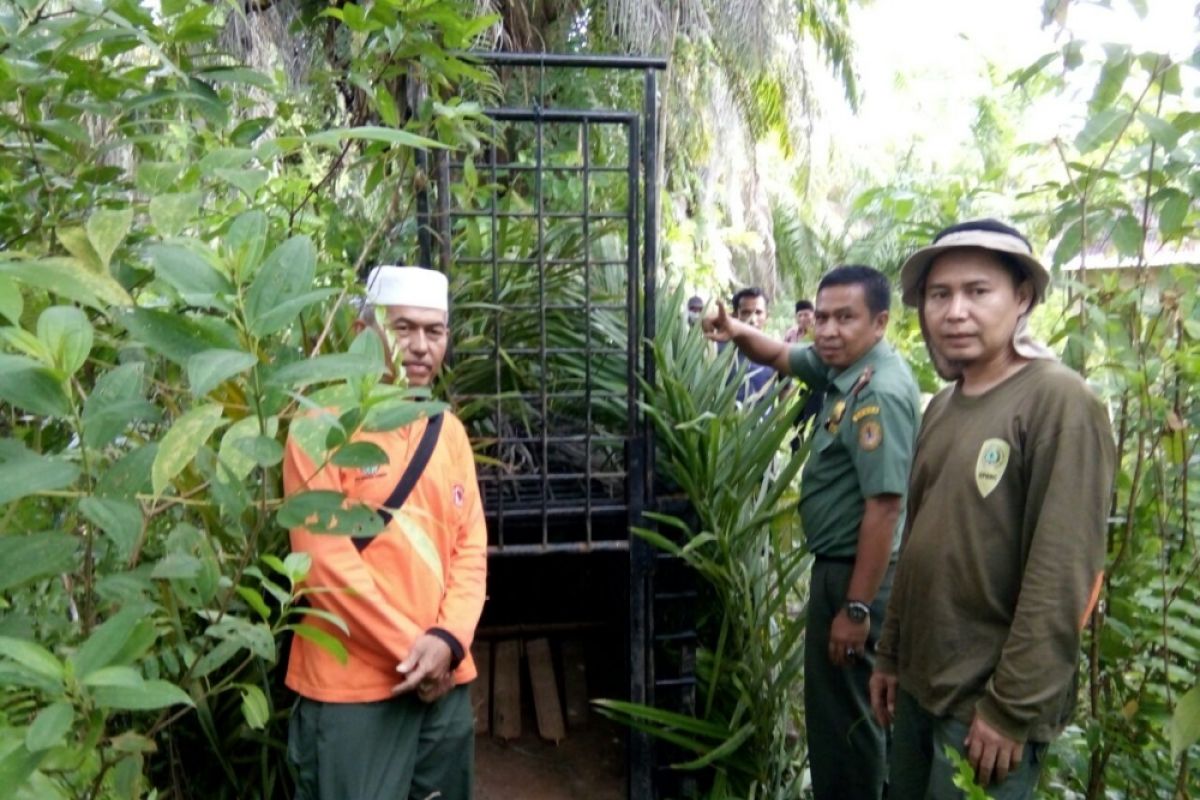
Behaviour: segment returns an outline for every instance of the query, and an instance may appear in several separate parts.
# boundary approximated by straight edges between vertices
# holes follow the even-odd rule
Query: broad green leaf
[[[422,417],[431,417],[446,410],[448,405],[441,402],[415,401],[399,399],[379,404],[370,409],[363,424],[363,430],[370,432],[390,431],[408,425]]]
[[[1159,229],[1164,239],[1170,239],[1179,235],[1183,228],[1190,204],[1190,199],[1188,195],[1177,190],[1167,190],[1167,197],[1162,203],[1159,212]]]
[[[85,229],[81,227],[59,227],[55,232],[57,238],[67,251],[92,272],[99,274],[106,270]]]
[[[146,252],[155,266],[157,276],[173,287],[188,305],[225,309],[226,305],[219,297],[233,294],[233,288],[227,279],[199,254],[188,248],[175,245],[151,245]]]
[[[37,323],[37,336],[45,345],[54,362],[56,368],[65,376],[71,376],[85,363],[93,344],[94,334],[92,326],[86,314],[78,308],[71,306],[53,306],[42,312]]]
[[[1136,255],[1140,250],[1143,238],[1141,223],[1130,214],[1123,214],[1117,221],[1113,230],[1113,240],[1121,256],[1130,257]]]
[[[0,338],[12,348],[35,360],[44,366],[51,369],[55,369],[55,361],[46,344],[34,334],[22,328],[14,326],[7,326],[0,329]]]
[[[274,88],[274,84],[269,77],[256,70],[244,67],[223,67],[204,70],[200,75],[205,79],[217,83],[230,83],[250,85],[269,90]]]
[[[103,708],[125,710],[151,710],[177,705],[194,706],[193,701],[184,691],[174,684],[161,680],[149,680],[138,686],[104,686],[94,688],[91,693],[96,704]]]
[[[93,630],[88,638],[69,660],[74,664],[76,677],[84,677],[97,670],[112,665],[122,651],[144,614],[144,609],[136,607],[126,607]]]
[[[1154,142],[1167,151],[1173,150],[1178,143],[1182,133],[1169,122],[1163,119],[1140,111],[1138,118],[1146,128]]]
[[[86,228],[88,239],[100,261],[102,268],[107,269],[117,248],[129,233],[133,218],[133,211],[130,207],[117,210],[101,209],[94,212],[88,220]]]
[[[131,363],[119,366],[101,375],[85,401],[82,418],[84,442],[90,447],[97,448],[104,446],[123,433],[128,425],[135,420],[158,421],[160,411],[143,397],[144,385],[144,363]]]
[[[308,141],[312,144],[327,146],[337,146],[346,140],[356,140],[382,142],[389,144],[420,149],[442,149],[447,146],[437,141],[402,130],[377,126],[360,126],[362,127],[332,129],[308,136]]]
[[[61,489],[74,483],[81,471],[75,464],[58,458],[41,455],[26,450],[6,447],[0,454],[0,505],[39,492]]]
[[[25,785],[44,757],[44,752],[33,753],[28,750],[22,738],[14,741],[0,742],[0,787],[3,787],[6,793],[10,791],[14,793]]]
[[[254,274],[260,263],[266,246],[269,227],[266,214],[257,210],[241,213],[233,222],[221,242],[221,253],[232,275],[239,281]]]
[[[118,314],[118,319],[135,339],[183,366],[194,355],[209,349],[227,347],[228,344],[189,317],[162,311],[139,308]]]
[[[242,650],[241,644],[235,641],[223,640],[197,660],[191,673],[196,677],[202,678],[221,668]]]
[[[253,335],[261,337],[281,330],[294,321],[298,310],[288,308],[287,304],[313,290],[316,264],[316,250],[311,240],[305,236],[294,236],[281,244],[269,255],[258,272],[246,293],[245,306],[248,327]]]
[[[1076,138],[1075,145],[1081,154],[1086,154],[1099,147],[1110,142],[1120,134],[1126,124],[1129,114],[1119,109],[1106,109],[1090,116],[1084,127]]]
[[[259,617],[264,622],[270,622],[271,611],[259,593],[245,586],[238,586],[235,591],[243,600]]]
[[[253,730],[263,730],[269,720],[269,708],[266,696],[259,687],[248,684],[238,684],[242,697],[241,710],[247,725]]]
[[[0,562],[4,567],[0,572],[0,591],[8,591],[31,581],[73,571],[80,542],[72,535],[56,532],[21,534],[11,532],[0,537]]]
[[[196,578],[200,575],[203,568],[202,560],[193,555],[178,552],[166,554],[156,562],[150,576],[155,579],[178,580],[188,580]]]
[[[176,421],[162,439],[152,470],[152,484],[155,495],[161,495],[172,479],[180,473],[192,460],[199,449],[222,424],[223,408],[217,404],[208,404],[190,410]]]
[[[63,664],[47,649],[33,642],[6,636],[0,636],[0,657],[7,658],[39,676],[57,682],[63,680],[64,670]]]
[[[99,476],[95,493],[99,496],[132,499],[138,494],[151,492],[151,471],[159,449],[159,442],[149,442],[122,456]]]
[[[144,682],[144,678],[140,671],[131,666],[125,665],[105,667],[98,669],[84,677],[81,681],[84,686],[95,687],[105,686],[112,687],[134,687],[141,686]]]
[[[243,148],[221,148],[207,152],[198,164],[199,171],[206,176],[211,176],[219,169],[235,169],[240,168],[254,156],[254,151]]]
[[[158,194],[150,199],[150,221],[162,236],[175,236],[200,212],[200,202],[205,198],[201,192],[180,192],[169,194]]]
[[[348,662],[348,653],[342,642],[331,634],[317,627],[303,623],[292,624],[284,627],[293,631],[297,635],[316,644],[343,664]]]
[[[254,623],[242,618],[227,614],[220,621],[208,627],[206,634],[212,637],[236,642],[254,654],[272,664],[276,658],[275,640],[269,627],[261,623]]]
[[[1109,44],[1105,46],[1107,56],[1094,92],[1089,102],[1089,109],[1093,112],[1108,109],[1119,95],[1132,66],[1131,50],[1127,45]]]
[[[60,381],[53,372],[30,359],[22,356],[0,354],[0,399],[32,413],[52,417],[65,417],[71,414],[71,405]],[[4,491],[0,488],[0,497]]]
[[[342,468],[359,468],[387,464],[389,460],[387,453],[377,445],[371,442],[351,442],[338,449],[331,458],[332,463]]]
[[[240,190],[252,201],[260,188],[265,184],[269,177],[267,170],[259,169],[216,169],[213,175]]]
[[[1172,759],[1177,761],[1181,755],[1200,739],[1200,685],[1197,685],[1182,696],[1176,705],[1174,713],[1169,725],[1172,754]]]
[[[258,363],[258,359],[251,354],[242,351],[216,349],[204,351],[193,356],[187,362],[188,379],[194,396],[205,396],[226,380],[247,370]]]
[[[258,435],[251,438],[242,440],[238,444],[239,449],[253,460],[256,465],[268,467],[277,465],[282,461],[284,454],[283,446],[275,439],[271,437]]]
[[[141,536],[144,520],[142,509],[136,502],[112,498],[92,497],[81,499],[79,506],[80,512],[90,521],[101,529],[113,543],[118,557],[122,562],[127,561]]]
[[[360,504],[345,506],[346,498],[339,492],[323,490],[312,490],[298,493],[288,497],[277,513],[277,521],[280,526],[289,529],[302,527],[315,534],[347,535],[357,537],[368,537],[378,535],[384,528],[382,519],[367,506]]]
[[[373,359],[357,354],[344,353],[318,356],[309,359],[293,362],[278,369],[270,377],[268,382],[273,385],[300,387],[305,385],[382,374],[382,365]]]
[[[30,752],[40,752],[64,744],[67,736],[72,727],[75,716],[74,709],[70,703],[58,702],[45,707],[39,713],[27,731],[24,743]]]
[[[0,274],[0,314],[6,318],[14,325],[19,325],[21,316],[24,306],[22,292],[14,279]]]
[[[241,480],[247,477],[257,464],[255,458],[242,447],[243,444],[260,436],[260,423],[256,417],[248,416],[234,423],[224,434],[218,452],[218,458],[237,480]],[[267,434],[273,438],[278,431],[278,418],[270,417],[266,420]]]
[[[1066,263],[1080,254],[1082,247],[1082,226],[1077,219],[1065,229],[1055,250],[1053,261],[1054,267],[1058,267]]]
[[[6,275],[25,284],[45,289],[62,297],[104,311],[113,306],[128,306],[134,303],[123,287],[114,279],[106,274],[99,274],[88,269],[76,258],[54,257],[28,262],[0,262],[0,275]]]
[[[138,187],[144,194],[152,196],[165,192],[176,186],[185,164],[180,162],[151,162],[147,161],[138,163],[136,167],[135,178]]]

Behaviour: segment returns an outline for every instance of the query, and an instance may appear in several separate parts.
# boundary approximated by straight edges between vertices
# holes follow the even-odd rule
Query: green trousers
[[[373,703],[328,703],[302,698],[295,704],[289,724],[288,758],[296,771],[296,800],[470,800],[473,790],[474,728],[468,688],[461,685],[431,705],[422,702],[412,694]]]
[[[900,689],[897,699],[892,743],[890,797],[900,800],[958,800],[964,796],[963,791],[954,786],[955,767],[944,752],[948,745],[965,757],[964,741],[970,728],[956,719],[935,717],[923,709],[910,694]],[[1022,762],[1003,782],[986,787],[987,795],[994,800],[1027,800],[1034,797],[1047,744],[1030,742],[1025,745]]]
[[[830,629],[834,618],[844,606],[853,567],[853,563],[819,559],[813,564],[805,645],[805,672],[804,691],[806,726],[813,789],[815,800],[880,800],[887,775],[887,735],[875,720],[870,707],[869,680],[875,661],[874,650],[882,629],[883,614],[890,594],[894,565],[889,568],[871,608],[871,626],[864,655],[844,669],[830,663],[828,652]]]

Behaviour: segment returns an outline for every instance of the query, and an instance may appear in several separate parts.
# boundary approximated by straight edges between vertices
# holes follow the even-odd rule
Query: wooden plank
[[[470,692],[475,725],[474,730],[477,735],[487,734],[490,728],[491,668],[491,647],[490,642],[478,641],[471,646],[471,653],[479,676],[471,683]]]
[[[526,649],[539,734],[544,739],[557,743],[565,738],[566,734],[556,677],[548,639],[541,638],[532,640],[526,643]]]
[[[520,682],[520,645],[518,640],[507,640],[496,643],[494,650],[493,677],[493,710],[492,731],[495,736],[506,740],[519,738],[521,733]]]
[[[585,724],[588,714],[589,703],[583,642],[579,639],[572,638],[565,641],[562,648],[565,691],[566,719],[569,727]]]

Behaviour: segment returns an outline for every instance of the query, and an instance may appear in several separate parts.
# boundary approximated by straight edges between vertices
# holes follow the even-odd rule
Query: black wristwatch
[[[861,601],[853,600],[848,600],[845,605],[845,609],[848,617],[852,622],[859,623],[869,621],[870,615],[870,609],[869,605]]]

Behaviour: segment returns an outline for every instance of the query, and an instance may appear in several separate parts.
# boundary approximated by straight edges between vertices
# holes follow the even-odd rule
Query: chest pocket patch
[[[975,471],[975,482],[982,498],[986,498],[997,486],[1002,478],[1010,456],[1010,445],[1005,440],[993,438],[984,441],[978,455]]]

